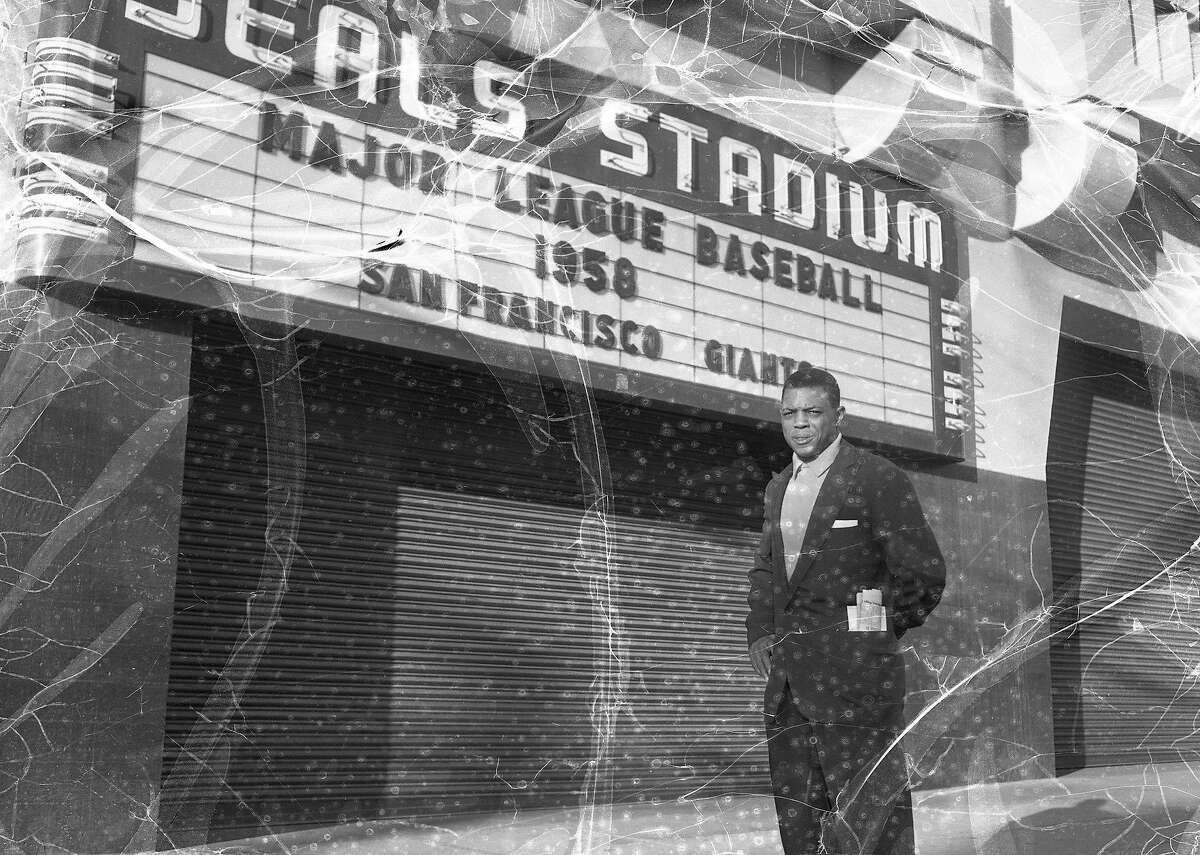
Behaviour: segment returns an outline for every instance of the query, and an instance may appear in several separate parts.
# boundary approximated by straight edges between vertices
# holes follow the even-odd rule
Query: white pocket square
[[[855,527],[858,525],[858,521],[854,519],[847,519],[845,520],[835,520],[832,525],[833,528],[844,528]]]

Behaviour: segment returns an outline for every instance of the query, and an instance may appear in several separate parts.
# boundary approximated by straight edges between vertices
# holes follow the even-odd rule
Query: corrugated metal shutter
[[[1197,712],[1200,707],[1200,654],[1195,653],[1200,624],[1196,617],[1197,563],[1187,552],[1200,533],[1200,518],[1163,440],[1162,419],[1172,420],[1171,407],[1156,408],[1145,365],[1109,352],[1071,342],[1062,343],[1052,419],[1047,474],[1055,597],[1070,606],[1055,626],[1062,631],[1051,644],[1056,765],[1059,772],[1090,766],[1172,761],[1194,758],[1200,746]],[[1194,379],[1174,378],[1175,395],[1196,395]]]
[[[411,360],[332,343],[301,344],[307,456],[298,552],[276,621],[257,659],[235,653],[238,635],[263,588],[260,578],[266,510],[265,437],[255,362],[229,331],[203,327],[197,343],[169,692],[161,842],[177,846],[371,817],[412,817],[576,804],[594,748],[589,718],[595,678],[605,670],[628,681],[612,744],[613,798],[627,802],[762,789],[768,773],[760,743],[760,684],[749,671],[744,650],[745,570],[754,545],[765,468],[755,464],[755,431],[612,403],[600,407],[618,505],[608,533],[618,580],[619,646],[608,653],[609,630],[599,618],[573,544],[593,530],[584,521],[579,469],[562,424],[540,424],[551,446],[535,455],[507,405],[535,405],[558,393],[508,382],[504,388],[474,369]],[[235,703],[220,704],[222,693],[245,682]],[[215,723],[203,710],[228,712]],[[215,746],[198,759],[195,747]]]

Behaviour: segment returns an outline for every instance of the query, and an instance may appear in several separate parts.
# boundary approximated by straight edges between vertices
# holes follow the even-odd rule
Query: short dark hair
[[[801,363],[801,367],[789,375],[784,382],[781,396],[789,389],[812,388],[820,389],[826,392],[830,402],[835,409],[841,406],[840,401],[840,387],[834,376],[829,372],[806,363]]]

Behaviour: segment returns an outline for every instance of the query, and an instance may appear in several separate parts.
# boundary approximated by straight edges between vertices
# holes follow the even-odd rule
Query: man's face
[[[785,440],[799,458],[805,461],[813,460],[836,439],[844,414],[844,407],[833,408],[827,391],[819,388],[805,387],[801,388],[790,388],[785,391],[780,404],[781,424]]]

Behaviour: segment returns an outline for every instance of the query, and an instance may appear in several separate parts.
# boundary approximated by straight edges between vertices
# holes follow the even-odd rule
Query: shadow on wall
[[[1101,852],[1111,855],[1171,850],[1161,848],[1185,826],[1186,822],[1160,826],[1110,798],[1094,797],[1071,804],[1050,807],[1032,814],[1011,819],[1005,828],[991,838],[980,848],[983,853],[1019,853],[1033,855],[1094,855]]]

